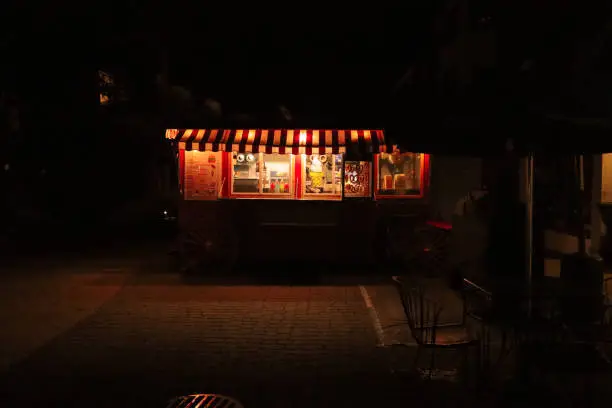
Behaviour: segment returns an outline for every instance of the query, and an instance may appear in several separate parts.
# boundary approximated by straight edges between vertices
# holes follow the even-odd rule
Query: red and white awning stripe
[[[393,152],[393,146],[386,143],[383,130],[320,130],[264,129],[239,129],[235,130],[221,129],[167,129],[166,138],[177,140],[180,149],[206,151],[251,152],[307,154],[344,153],[348,150],[357,150],[362,153]]]

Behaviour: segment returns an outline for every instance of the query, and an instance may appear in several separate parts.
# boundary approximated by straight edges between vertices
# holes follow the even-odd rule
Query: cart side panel
[[[377,260],[376,249],[377,236],[376,233],[376,208],[375,203],[370,200],[348,200],[343,203],[341,226],[341,239],[337,244],[338,252],[343,259],[344,263],[348,265],[361,265],[374,268]]]
[[[197,231],[203,236],[212,237],[218,234],[222,227],[224,221],[221,215],[221,208],[222,202],[218,201],[207,201],[185,200],[179,200],[178,217],[179,235],[189,231]]]
[[[287,267],[295,267],[312,262],[316,265],[326,266],[370,263],[372,261],[374,234],[374,226],[373,205],[370,201],[356,202],[287,201],[277,200],[233,200],[225,203],[231,207],[236,232],[240,237],[240,258],[245,262],[290,262]]]

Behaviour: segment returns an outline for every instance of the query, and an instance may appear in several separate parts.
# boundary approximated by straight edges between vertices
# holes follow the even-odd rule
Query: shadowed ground
[[[153,257],[88,259],[77,262],[34,264],[3,273],[2,324],[6,328],[0,338],[5,352],[0,391],[3,406],[125,406],[161,406],[170,396],[190,392],[217,392],[235,396],[249,406],[363,406],[420,399],[418,390],[403,379],[391,374],[389,363],[391,350],[377,347],[377,335],[358,285],[362,280],[345,275],[340,278],[319,277],[319,284],[282,285],[273,283],[263,284],[237,280],[230,285],[198,279],[184,280],[179,275],[147,271]]]

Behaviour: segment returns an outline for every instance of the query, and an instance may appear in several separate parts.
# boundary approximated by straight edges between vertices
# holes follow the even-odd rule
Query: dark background
[[[2,206],[14,208],[32,207],[49,221],[80,225],[104,223],[112,212],[131,200],[152,201],[147,195],[155,183],[151,176],[172,162],[161,138],[166,127],[235,126],[365,128],[385,127],[386,133],[410,150],[482,155],[503,153],[506,138],[512,137],[546,150],[588,139],[589,131],[562,125],[573,132],[544,132],[535,119],[552,113],[559,116],[609,118],[611,49],[605,27],[610,14],[607,1],[473,1],[463,27],[457,25],[456,1],[423,1],[400,5],[375,4],[353,5],[301,3],[252,5],[197,2],[145,7],[132,2],[91,4],[24,2],[9,2],[0,17],[2,59],[0,81],[3,97],[3,116],[8,117],[11,105],[19,111],[19,131],[2,131],[0,159],[11,164],[11,171],[2,173],[1,180],[16,202]],[[113,73],[117,87],[128,96],[106,107],[99,106],[97,69]],[[443,56],[468,32],[469,52],[445,60]],[[471,40],[482,33],[492,33],[496,43],[492,49],[480,48]],[[493,54],[487,67],[468,67],[469,55]],[[222,105],[221,119],[203,109],[209,97]],[[287,107],[295,119],[289,124],[280,118],[279,105]],[[191,94],[189,104],[176,98],[177,90]],[[165,73],[165,89],[156,82],[160,73]],[[470,81],[463,81],[460,72],[470,70]],[[3,225],[32,216],[10,217]],[[592,139],[609,140],[598,133]]]

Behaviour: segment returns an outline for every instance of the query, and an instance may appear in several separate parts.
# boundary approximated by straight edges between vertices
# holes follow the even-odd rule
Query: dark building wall
[[[481,188],[482,180],[482,159],[478,158],[464,157],[458,157],[434,155],[431,162],[431,169],[430,207],[433,217],[443,220],[447,222],[451,222],[453,213],[457,202],[471,191],[476,190]]]

